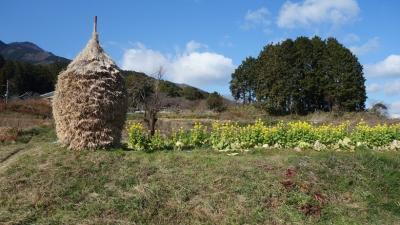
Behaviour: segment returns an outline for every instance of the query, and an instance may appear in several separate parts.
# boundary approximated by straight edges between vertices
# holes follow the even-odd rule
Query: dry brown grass
[[[51,105],[47,100],[39,99],[30,99],[28,100],[18,100],[9,102],[7,105],[3,102],[0,103],[0,112],[15,112],[25,114],[35,115],[44,118],[50,118],[52,115],[52,110]]]
[[[16,128],[12,127],[0,127],[0,143],[16,142],[18,136],[20,132],[20,130]]]

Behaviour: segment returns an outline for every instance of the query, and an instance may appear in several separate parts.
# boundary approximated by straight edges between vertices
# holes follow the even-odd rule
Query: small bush
[[[371,113],[380,117],[388,117],[388,109],[387,105],[381,102],[377,102],[379,103],[375,103],[368,111]]]
[[[226,110],[226,107],[224,103],[223,97],[218,93],[216,92],[214,92],[210,94],[207,99],[207,104],[209,109],[214,111],[217,112],[222,112]]]
[[[156,130],[155,134],[150,138],[148,139],[147,148],[148,151],[167,150],[172,149],[172,145],[173,143],[163,135],[161,134],[159,130]]]
[[[128,129],[128,147],[134,150],[143,151],[147,149],[149,140],[148,140],[146,132],[142,124],[138,123],[132,123]]]
[[[150,137],[149,138],[148,134],[141,123],[134,123],[129,126],[128,131],[128,147],[134,150],[139,151],[148,151],[148,152],[160,150],[171,149],[173,144],[170,140],[160,133],[160,131],[156,130],[154,135]]]

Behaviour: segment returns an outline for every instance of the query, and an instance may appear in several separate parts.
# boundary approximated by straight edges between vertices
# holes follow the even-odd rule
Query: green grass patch
[[[205,149],[189,151],[161,151],[149,153],[144,152],[126,151],[122,149],[74,152],[58,146],[54,142],[55,138],[52,131],[44,129],[27,144],[28,149],[0,166],[0,224],[396,224],[400,219],[400,152],[376,152],[368,150],[351,152],[317,152],[313,151],[295,152],[291,150],[256,150],[234,156]]]

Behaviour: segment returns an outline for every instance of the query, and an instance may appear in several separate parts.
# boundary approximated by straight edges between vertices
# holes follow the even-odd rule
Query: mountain
[[[0,40],[0,51],[7,46],[5,43]]]
[[[68,63],[71,60],[61,57],[57,56],[50,52],[45,51],[35,44],[31,42],[14,42],[7,44],[1,41],[0,42],[0,54],[6,59],[11,60],[28,62],[34,64],[50,64],[56,62],[64,62]]]

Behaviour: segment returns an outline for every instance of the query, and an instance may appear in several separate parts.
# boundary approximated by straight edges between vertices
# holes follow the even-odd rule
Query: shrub
[[[190,147],[190,134],[181,127],[177,131],[173,131],[171,140],[172,139],[174,146],[175,149],[182,150],[182,149]]]
[[[182,127],[173,133],[171,138],[175,148],[180,150],[183,149],[190,148],[207,146],[209,143],[210,136],[208,132],[207,127],[199,123],[195,123],[195,125],[189,130],[184,130]]]
[[[316,136],[312,125],[306,122],[298,121],[296,122],[289,122],[287,126],[288,126],[286,132],[286,140],[283,142],[289,147],[293,147],[297,146],[300,142],[305,143],[314,143],[316,140]]]
[[[226,110],[226,106],[224,105],[224,101],[222,96],[218,93],[216,92],[214,92],[210,94],[207,99],[207,105],[209,109],[214,111],[217,112],[222,112]]]
[[[132,123],[128,129],[128,147],[134,150],[145,150],[147,149],[149,140],[148,140],[146,132],[142,124],[138,123]]]
[[[161,134],[159,130],[156,130],[155,134],[150,138],[148,139],[147,148],[148,151],[167,150],[172,149],[173,145],[173,143],[167,138],[163,135]]]
[[[381,102],[377,102],[379,103],[375,103],[369,110],[370,113],[371,111],[371,113],[380,117],[387,117],[388,115],[388,109],[387,105]]]
[[[365,122],[360,122],[353,131],[351,135],[351,139],[355,142],[361,143],[365,144],[370,147],[376,147],[388,145],[395,140],[400,140],[400,125],[398,124],[394,125],[380,124],[373,127],[368,126]]]
[[[266,134],[268,133],[268,129],[261,120],[257,120],[255,124],[249,125],[246,126],[241,128],[239,132],[239,136],[240,142],[242,147],[251,148],[263,143],[265,143]]]
[[[195,123],[195,124],[189,133],[189,145],[195,147],[199,147],[203,146],[208,145],[209,137],[210,136],[208,132],[207,127],[203,125],[200,123]]]
[[[317,140],[323,144],[325,145],[329,145],[337,143],[339,140],[343,140],[346,136],[348,136],[349,123],[342,123],[343,124],[341,124],[337,126],[330,125],[332,124],[318,126],[314,128],[314,132]]]
[[[233,145],[239,143],[239,136],[238,134],[239,128],[237,123],[227,122],[224,123],[217,122],[213,123],[212,128],[210,139],[211,144],[214,149],[216,149],[220,150],[230,148],[232,144]]]

